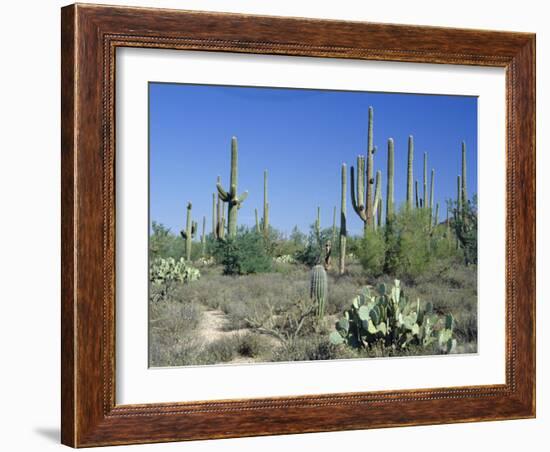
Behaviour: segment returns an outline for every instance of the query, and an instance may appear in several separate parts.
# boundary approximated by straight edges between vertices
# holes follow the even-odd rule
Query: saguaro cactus
[[[317,305],[317,315],[319,319],[323,318],[324,316],[327,298],[328,286],[326,271],[322,265],[317,265],[312,268],[310,279],[310,297]]]
[[[212,234],[214,238],[217,238],[216,229],[217,222],[216,213],[216,196],[214,192],[212,195]]]
[[[352,165],[350,168],[350,188],[352,204],[354,210],[363,222],[364,224],[364,235],[366,236],[368,230],[366,209],[365,206],[366,202],[365,197],[365,160],[364,156],[360,155],[357,158],[357,183],[355,183],[355,169]]]
[[[379,224],[378,220],[379,216],[379,208],[381,212],[382,207],[381,190],[381,186],[382,182],[381,177],[382,175],[379,169],[376,174],[375,191],[374,195],[375,199],[373,207],[373,219],[374,217],[373,226],[375,230]]]
[[[467,189],[467,176],[466,153],[466,145],[464,141],[462,143],[462,194],[461,192],[462,200],[462,204],[464,208],[466,207],[468,202]]]
[[[374,181],[373,178],[374,166],[373,157],[376,149],[373,145],[373,108],[369,106],[368,115],[368,138],[366,170],[366,209],[367,225],[372,225],[373,221],[374,213],[373,207],[374,203],[373,186]]]
[[[201,255],[204,257],[206,250],[206,216],[203,216],[202,232],[201,239]]]
[[[416,180],[415,183],[415,204],[416,208],[419,208],[420,204],[419,205],[420,199],[419,201],[418,186],[418,180]]]
[[[340,243],[339,266],[339,273],[344,275],[345,269],[346,246],[347,238],[347,232],[346,228],[347,216],[346,205],[347,183],[346,176],[347,178],[346,166],[344,162],[341,171],[341,204],[340,227]]]
[[[267,238],[269,233],[269,214],[268,191],[268,174],[267,170],[264,170],[264,191],[263,214],[263,232],[265,237]]]
[[[232,137],[231,146],[231,160],[230,183],[230,187],[228,191],[224,190],[220,183],[217,184],[217,187],[220,199],[228,204],[228,233],[230,237],[235,237],[237,229],[237,220],[238,210],[248,195],[247,190],[239,196],[237,195],[238,179],[238,146],[236,137]]]
[[[317,216],[315,224],[315,230],[317,241],[320,246],[321,242],[321,234],[320,215],[320,206],[318,206],[317,209]]]
[[[434,222],[434,227],[438,227],[437,226],[439,222],[439,203],[436,203],[435,211]]]
[[[461,177],[459,174],[457,177],[457,215],[460,215],[462,211],[462,188]]]
[[[191,257],[192,243],[192,239],[196,232],[196,223],[192,221],[192,203],[188,201],[187,208],[186,228],[184,232],[183,229],[180,233],[182,237],[185,241],[186,259],[188,261],[190,261]]]
[[[389,138],[388,141],[387,173],[387,179],[386,202],[386,223],[390,222],[393,216],[394,212],[394,142],[393,138]]]
[[[414,140],[411,134],[408,139],[408,152],[407,175],[407,208],[412,211],[413,205],[413,170],[414,148]]]
[[[216,216],[215,237],[218,239],[223,240],[225,235],[225,212],[224,203],[221,199],[219,193],[217,197],[216,210]],[[221,185],[221,178],[219,175],[217,178],[217,184]]]

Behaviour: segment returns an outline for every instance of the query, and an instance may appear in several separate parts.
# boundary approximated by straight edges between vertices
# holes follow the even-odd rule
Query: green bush
[[[386,249],[384,231],[382,230],[378,230],[376,231],[370,231],[365,238],[361,240],[360,245],[357,250],[357,256],[363,268],[368,272],[370,276],[377,277],[384,273],[385,255]]]
[[[321,229],[319,238],[317,236],[314,225],[312,225],[307,240],[306,246],[295,253],[295,257],[297,261],[307,266],[312,267],[317,264],[321,263],[324,255],[324,244],[332,240],[332,228]],[[334,244],[333,243],[332,254],[334,256],[338,255]]]
[[[271,270],[272,260],[265,250],[263,236],[254,231],[244,228],[240,228],[235,238],[228,237],[222,241],[218,241],[214,250],[214,256],[217,262],[224,266],[224,274],[229,275],[244,275],[248,274],[269,272]]]
[[[167,258],[171,257],[177,260],[185,256],[185,241],[178,235],[172,233],[169,228],[166,228],[163,224],[153,221],[151,226],[152,230],[149,240],[150,259],[160,258]]]

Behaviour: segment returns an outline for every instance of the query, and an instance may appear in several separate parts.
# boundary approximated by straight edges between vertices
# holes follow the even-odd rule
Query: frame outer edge
[[[61,8],[61,169],[61,335],[61,443],[75,448],[77,444],[76,381],[76,292],[76,256],[75,224],[76,214],[75,204],[76,178],[76,117],[77,113],[76,90],[76,5],[70,5]]]

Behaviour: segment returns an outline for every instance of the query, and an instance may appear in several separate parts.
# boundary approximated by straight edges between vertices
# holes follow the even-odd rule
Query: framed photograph
[[[62,443],[77,447],[524,418],[535,417],[535,38],[534,34],[75,4],[62,8]]]

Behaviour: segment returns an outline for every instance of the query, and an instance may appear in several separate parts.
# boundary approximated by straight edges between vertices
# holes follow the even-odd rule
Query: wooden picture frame
[[[157,442],[463,422],[527,418],[535,417],[535,38],[534,34],[366,23],[75,4],[62,9],[62,361],[62,443],[75,447]],[[506,384],[499,385],[334,394],[307,396],[133,405],[115,404],[115,126],[114,121],[115,51],[118,46],[392,61],[503,67],[506,71]]]

